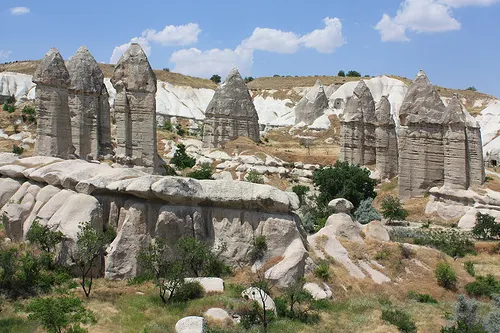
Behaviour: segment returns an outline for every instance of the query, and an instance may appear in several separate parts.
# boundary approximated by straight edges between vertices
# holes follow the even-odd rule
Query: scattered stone
[[[175,326],[176,332],[177,333],[202,333],[206,332],[206,322],[204,318],[202,317],[192,316],[188,316],[190,317],[185,317],[178,321]]]
[[[328,206],[333,208],[334,209],[336,213],[342,213],[349,214],[354,207],[352,203],[351,202],[347,200],[342,198],[338,198],[333,200],[329,202]]]
[[[258,115],[247,87],[239,72],[234,68],[229,74],[225,82],[218,87],[212,100],[207,107],[205,114],[203,142],[204,146],[211,148],[220,146],[221,144],[235,139],[241,136],[247,137],[256,142],[260,141],[260,136],[258,120]]]
[[[266,309],[267,310],[276,312],[276,309],[275,304],[272,298],[266,293],[261,289],[256,287],[251,287],[243,291],[241,295],[243,298],[252,300],[257,302],[261,308],[264,308],[264,304]]]
[[[345,238],[351,241],[362,243],[364,242],[362,237],[360,235],[361,229],[360,224],[354,221],[351,216],[344,213],[336,213],[338,214],[333,214],[326,220],[325,226],[331,227],[331,230],[333,230],[335,236]]]
[[[202,277],[198,278],[186,278],[185,281],[188,282],[198,282],[203,288],[206,293],[223,293],[224,291],[224,282],[221,278],[209,277]]]
[[[226,310],[225,310],[221,308],[212,308],[208,310],[204,313],[204,317],[208,320],[212,320],[221,322],[232,321],[233,319]]]
[[[304,285],[304,289],[310,293],[315,300],[330,299],[332,298],[333,294],[329,286],[324,283],[322,283],[322,287],[315,283],[307,283]]]
[[[386,242],[390,241],[390,237],[388,232],[385,228],[380,221],[372,221],[364,226],[364,232],[367,238],[375,239],[376,240]]]

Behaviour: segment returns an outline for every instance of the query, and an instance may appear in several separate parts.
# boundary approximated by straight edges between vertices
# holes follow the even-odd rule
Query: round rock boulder
[[[187,317],[183,318],[176,323],[175,327],[176,333],[202,333],[206,332],[206,322],[204,318],[202,317],[192,316]]]
[[[345,199],[341,198],[331,200],[328,206],[334,208],[335,212],[338,213],[344,213],[349,214],[352,209],[354,208],[353,204],[349,201]]]

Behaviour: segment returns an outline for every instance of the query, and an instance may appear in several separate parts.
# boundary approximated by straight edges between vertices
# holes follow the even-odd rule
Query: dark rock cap
[[[71,83],[69,74],[62,57],[58,50],[53,48],[45,55],[40,64],[37,68],[33,76],[32,81],[37,84],[42,84],[50,86],[63,87],[68,87]]]
[[[67,67],[71,80],[70,90],[90,93],[95,94],[100,92],[104,81],[104,75],[93,56],[85,46],[81,46],[72,58],[67,63]]]
[[[146,92],[155,93],[157,89],[157,85],[156,76],[151,67],[147,57],[140,45],[136,43],[132,43],[128,50],[122,55],[115,68],[111,82],[114,85],[121,84],[125,87],[127,91],[136,92]]]
[[[391,126],[389,125],[395,126],[395,123],[393,118],[391,114],[391,105],[389,101],[387,96],[382,96],[380,101],[379,102],[376,107],[375,114],[377,121],[378,125],[383,126]]]

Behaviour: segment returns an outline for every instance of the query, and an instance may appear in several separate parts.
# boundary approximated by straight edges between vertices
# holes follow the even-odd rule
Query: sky
[[[420,69],[425,70],[431,81],[440,86],[464,89],[472,85],[480,91],[500,97],[500,0],[317,0],[313,1],[275,0],[260,1],[220,0],[100,1],[92,0],[78,1],[2,0],[0,4],[0,18],[5,30],[0,39],[0,62],[39,59],[52,47],[56,47],[65,59],[69,59],[81,45],[87,46],[98,62],[115,63],[132,42],[138,42],[146,52],[154,69],[168,68],[172,71],[205,78],[217,73],[224,78],[233,67],[237,67],[243,76],[302,75],[336,75],[339,70],[356,70],[365,75],[391,74],[414,78]]]

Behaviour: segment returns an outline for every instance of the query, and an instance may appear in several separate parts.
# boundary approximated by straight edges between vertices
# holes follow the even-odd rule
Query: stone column
[[[156,139],[156,105],[155,96],[157,88],[156,77],[150,65],[146,55],[138,43],[133,43],[127,51],[123,54],[115,68],[111,82],[117,92],[115,100],[115,114],[117,130],[117,140],[116,159],[119,163],[145,167],[151,171],[157,170],[158,162]]]
[[[340,160],[349,162],[349,163],[357,165],[364,165],[364,134],[363,115],[360,106],[360,100],[355,94],[347,99],[345,110],[341,118],[340,143]]]
[[[397,175],[398,169],[398,148],[395,123],[391,113],[391,106],[387,96],[383,96],[376,108],[375,115],[377,120],[376,135],[376,168],[379,172],[382,178],[391,178]]]
[[[376,126],[375,107],[375,102],[370,90],[364,81],[362,79],[358,84],[354,91],[354,95],[359,99],[359,104],[363,117],[363,128],[364,134],[363,147],[364,145],[363,154],[364,154],[363,161],[364,165],[372,165],[376,163],[376,135],[375,130]]]
[[[35,105],[37,113],[37,140],[35,144],[35,155],[52,156],[64,158],[69,158],[73,156],[75,149],[72,144],[71,135],[71,125],[70,114],[68,106],[68,88],[70,84],[70,77],[62,57],[56,48],[52,48],[45,56],[33,75],[33,82],[37,85],[36,90]]]

